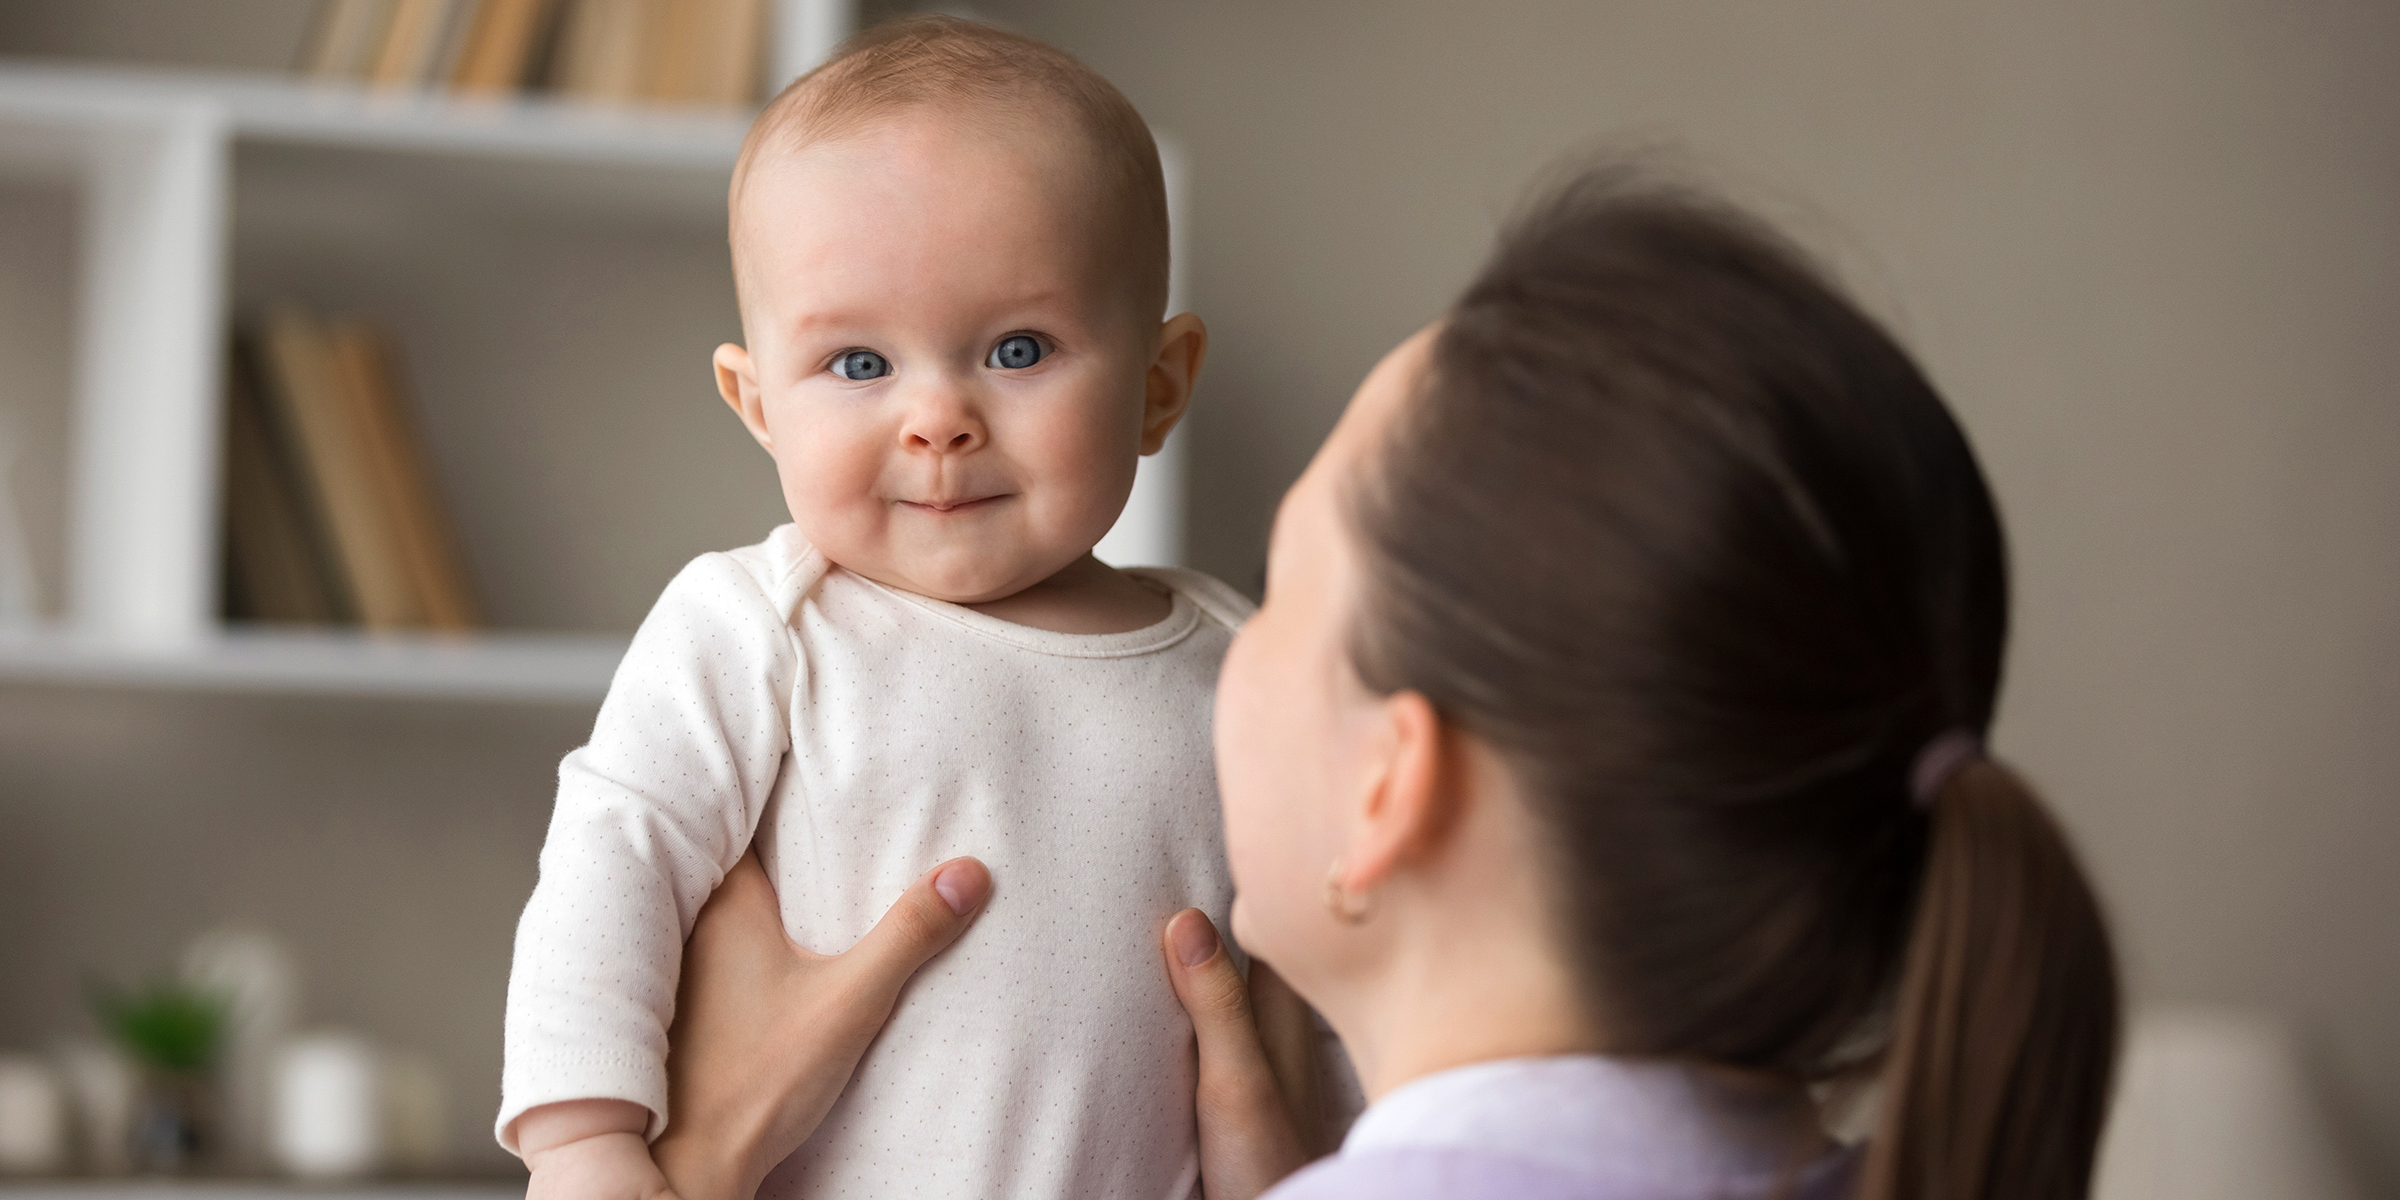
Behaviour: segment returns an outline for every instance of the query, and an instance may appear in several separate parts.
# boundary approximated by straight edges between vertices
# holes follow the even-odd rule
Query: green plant
[[[223,1032],[227,1007],[225,1000],[214,992],[174,980],[159,980],[132,990],[97,984],[90,989],[94,1011],[101,1025],[135,1060],[149,1067],[174,1074],[196,1075],[205,1071],[214,1060]]]

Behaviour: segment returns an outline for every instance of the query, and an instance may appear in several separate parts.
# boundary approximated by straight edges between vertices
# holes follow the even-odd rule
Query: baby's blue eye
[[[831,370],[839,377],[851,380],[866,380],[883,377],[891,373],[890,363],[881,355],[870,350],[852,350],[844,353],[835,360]]]
[[[987,358],[987,366],[1006,369],[1019,369],[1032,366],[1044,357],[1045,351],[1041,342],[1036,338],[1026,335],[1013,335],[1004,339],[994,347]]]

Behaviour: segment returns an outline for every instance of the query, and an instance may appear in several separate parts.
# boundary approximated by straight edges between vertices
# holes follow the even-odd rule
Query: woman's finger
[[[1197,909],[1188,909],[1176,915],[1167,926],[1170,977],[1193,1022],[1204,1062],[1213,1059],[1219,1066],[1246,1067],[1254,1058],[1263,1069],[1265,1061],[1250,1003],[1248,987],[1208,916]]]
[[[915,882],[843,959],[868,972],[895,992],[921,964],[956,940],[989,897],[991,883],[988,871],[976,858],[961,857],[941,864]]]
[[[1164,936],[1168,974],[1192,1021],[1199,1055],[1197,1105],[1203,1180],[1208,1200],[1243,1200],[1259,1194],[1306,1162],[1300,1141],[1260,1041],[1246,982],[1206,914],[1189,908],[1169,921]]]

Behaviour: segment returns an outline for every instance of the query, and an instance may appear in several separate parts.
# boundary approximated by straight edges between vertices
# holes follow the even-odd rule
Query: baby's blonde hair
[[[1067,53],[1031,38],[962,18],[930,15],[899,18],[873,27],[846,41],[828,61],[793,82],[771,101],[752,124],[737,161],[729,192],[729,228],[739,291],[741,283],[741,207],[747,177],[761,160],[859,130],[879,117],[914,108],[939,106],[971,117],[1005,120],[1044,115],[1064,116],[1089,149],[1098,185],[1116,214],[1127,266],[1150,312],[1164,313],[1169,265],[1168,232],[1164,181],[1154,140],[1136,108],[1105,78]]]

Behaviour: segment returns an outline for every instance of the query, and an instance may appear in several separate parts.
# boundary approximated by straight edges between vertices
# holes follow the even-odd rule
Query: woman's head
[[[1987,762],[1961,770],[1929,808],[1913,802],[1907,777],[1921,750],[1946,730],[1984,731],[1993,711],[2006,632],[2005,548],[1988,490],[1961,432],[1911,359],[1773,232],[1709,199],[1597,171],[1577,178],[1531,210],[1439,326],[1387,360],[1280,518],[1308,537],[1317,612],[1286,615],[1275,574],[1261,632],[1291,644],[1303,614],[1324,657],[1320,730],[1335,748],[1314,753],[1331,795],[1311,837],[1284,842],[1342,854],[1344,758],[1373,758],[1394,698],[1411,697],[1505,767],[1527,828],[1545,924],[1600,1044],[1619,1053],[1678,1056],[1800,1079],[1822,1079],[1884,1057],[1895,1093],[1871,1173],[1877,1188],[1957,1194],[2053,1194],[2042,1181],[2087,1176],[2114,1035],[2113,973],[2104,931],[2062,839],[2011,774]],[[1240,883],[1248,802],[1236,690],[1253,671],[1238,655],[1228,663],[1226,797]],[[1926,1140],[1942,1122],[1987,1130],[1974,1148]],[[1339,949],[1339,918],[1324,918],[1307,938]],[[1969,1112],[1923,1110],[1928,1097],[1968,1095]],[[1282,925],[1251,914],[1271,961]],[[2030,1073],[2040,1094],[2009,1092]]]

